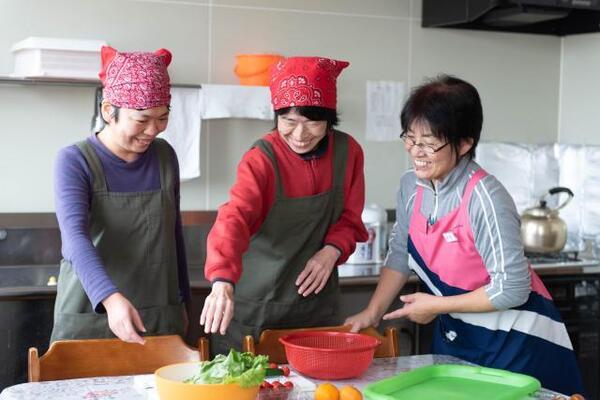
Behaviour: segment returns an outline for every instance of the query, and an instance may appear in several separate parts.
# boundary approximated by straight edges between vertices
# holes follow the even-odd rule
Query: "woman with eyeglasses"
[[[390,248],[376,289],[367,307],[360,313],[346,319],[354,331],[376,324],[382,319],[388,320],[403,317],[420,324],[426,324],[436,319],[431,353],[452,355],[477,364],[531,375],[539,379],[544,387],[568,394],[583,392],[580,375],[569,336],[550,295],[525,258],[520,235],[520,219],[510,194],[494,176],[488,174],[473,160],[482,129],[483,115],[479,94],[471,84],[455,77],[444,75],[428,82],[413,91],[401,111],[402,140],[412,162],[412,168],[403,175],[397,197],[397,219],[389,241]],[[401,296],[404,307],[386,314],[391,303],[406,283],[411,272],[416,272],[427,291]]]

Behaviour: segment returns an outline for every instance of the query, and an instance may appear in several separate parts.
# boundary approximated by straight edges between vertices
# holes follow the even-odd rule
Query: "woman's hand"
[[[426,324],[432,321],[438,314],[438,312],[440,297],[439,297],[424,293],[418,292],[413,294],[400,296],[400,300],[405,303],[403,307],[399,309],[384,315],[382,319],[387,320],[405,317],[414,322],[421,324]]]
[[[298,293],[305,297],[313,293],[318,294],[325,286],[329,278],[337,260],[340,256],[340,251],[336,248],[330,245],[326,245],[311,258],[308,261],[304,269],[297,278],[295,284],[299,286]]]
[[[213,283],[211,292],[206,299],[203,308],[200,319],[200,325],[203,325],[205,333],[214,333],[219,332],[224,335],[233,316],[234,306],[234,300],[233,295],[234,291],[232,283],[218,281]]]
[[[121,294],[117,292],[105,298],[102,302],[106,310],[110,329],[119,339],[126,342],[144,344],[145,340],[136,332],[146,332],[144,325],[138,312],[128,300]]]
[[[371,326],[376,327],[379,323],[378,319],[374,314],[374,313],[367,308],[357,314],[353,315],[349,317],[344,321],[344,325],[351,325],[351,329],[350,332],[359,332],[360,330]]]

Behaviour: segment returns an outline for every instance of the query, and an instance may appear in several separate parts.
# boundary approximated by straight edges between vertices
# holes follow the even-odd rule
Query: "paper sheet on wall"
[[[400,113],[404,102],[406,87],[405,82],[387,81],[367,81],[367,91],[366,134],[367,140],[378,141],[388,141],[397,140],[401,132],[400,121]]]

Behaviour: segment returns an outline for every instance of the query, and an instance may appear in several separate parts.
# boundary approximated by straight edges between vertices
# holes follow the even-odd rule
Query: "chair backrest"
[[[38,357],[37,348],[29,348],[29,359],[28,378],[30,382],[100,376],[109,376],[143,374],[152,373],[160,367],[173,363],[208,360],[208,342],[206,338],[200,338],[198,350],[187,346],[179,336],[175,335],[168,336],[149,336],[144,338],[146,342],[144,345],[123,342],[119,339],[62,340],[53,342],[48,350],[42,357]]]
[[[258,343],[255,343],[254,338],[249,335],[244,338],[243,346],[243,350],[255,354],[259,354],[268,355],[270,362],[281,364],[287,362],[284,346],[280,343],[278,339],[283,336],[293,332],[308,331],[323,331],[350,332],[351,326],[349,325],[340,326],[290,329],[272,330],[264,330],[261,334]],[[360,331],[360,333],[375,337],[379,339],[382,343],[376,348],[375,355],[376,358],[385,357],[394,357],[399,356],[399,345],[396,327],[387,327],[383,336],[373,327],[369,327]]]

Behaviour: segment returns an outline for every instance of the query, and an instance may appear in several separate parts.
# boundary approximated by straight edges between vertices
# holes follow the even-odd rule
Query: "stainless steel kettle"
[[[570,189],[563,187],[556,187],[551,189],[541,197],[537,206],[525,210],[521,218],[521,235],[525,251],[535,253],[545,253],[560,252],[565,245],[567,237],[567,228],[566,224],[558,215],[558,211],[567,205],[574,195]],[[568,198],[556,208],[551,208],[547,207],[546,196],[558,194],[563,192],[568,194]]]

